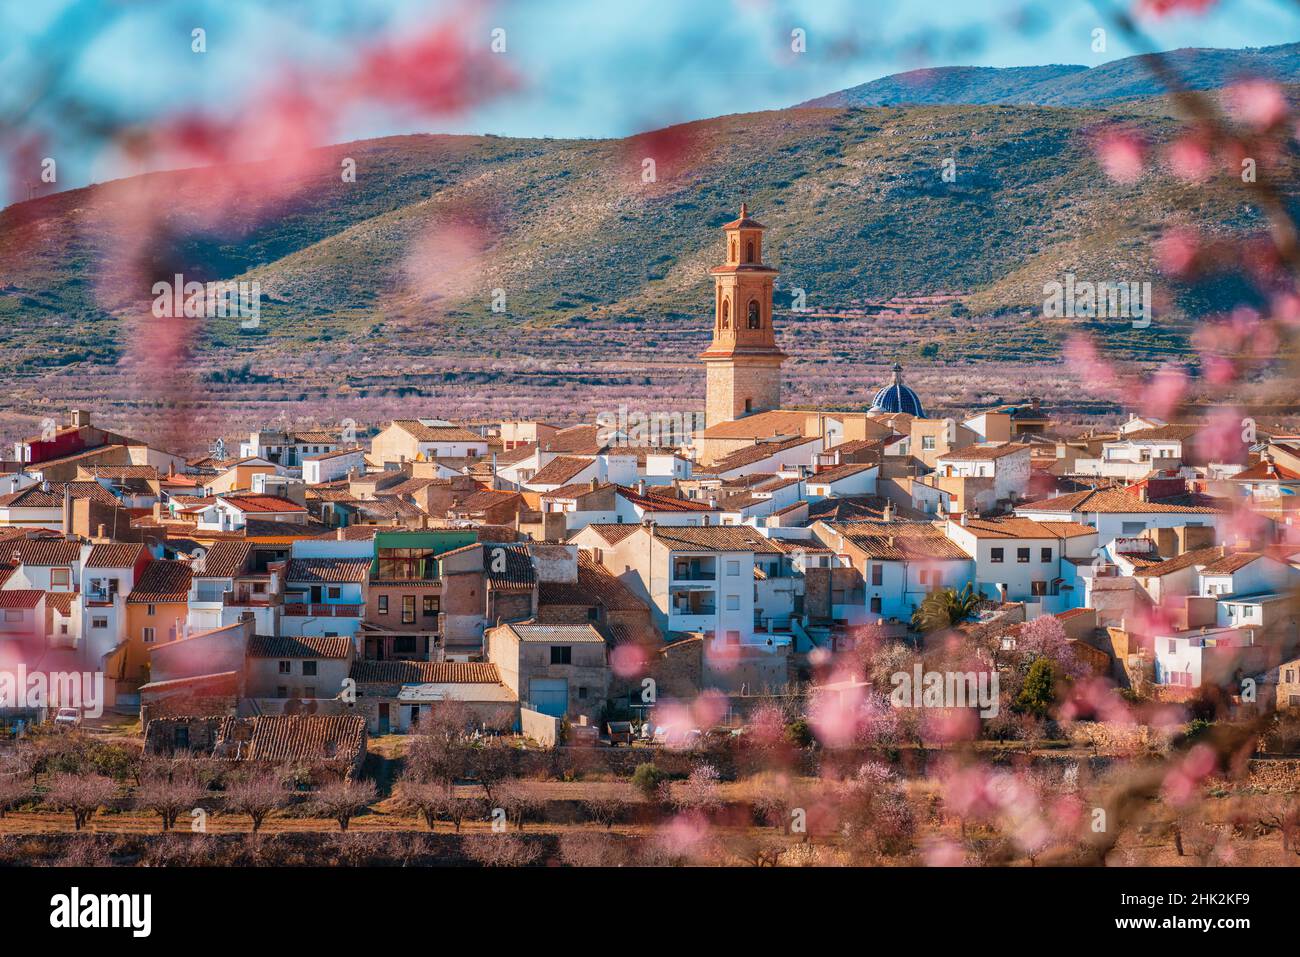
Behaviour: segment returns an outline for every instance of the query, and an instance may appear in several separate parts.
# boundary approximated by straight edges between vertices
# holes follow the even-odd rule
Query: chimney
[[[893,522],[895,515],[895,508],[894,503],[892,501],[887,502],[883,510],[883,521],[888,522]]]
[[[105,539],[105,524],[99,523],[97,526],[97,538],[101,539]]]
[[[597,490],[599,486],[599,479],[593,476],[590,480],[590,490],[593,491]]]
[[[339,527],[336,531],[336,540],[341,541],[345,540],[345,533],[343,527]]]
[[[960,521],[961,527],[967,527],[969,514],[967,511],[963,510],[961,514]]]
[[[637,489],[638,495],[644,496],[646,493],[646,483],[644,479],[639,479],[637,483]]]
[[[63,524],[63,530],[66,535],[72,535],[72,502],[69,484],[65,482],[63,489],[63,504],[62,508]]]

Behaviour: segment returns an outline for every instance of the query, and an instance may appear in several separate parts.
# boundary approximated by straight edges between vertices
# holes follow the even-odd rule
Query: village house
[[[120,673],[127,681],[141,681],[149,676],[150,652],[158,645],[176,641],[186,634],[191,573],[188,563],[175,561],[155,560],[147,565],[126,599],[124,644],[121,650],[123,657]]]
[[[334,481],[347,476],[357,469],[364,471],[366,467],[366,453],[362,448],[349,447],[305,456],[302,460],[302,477],[307,484],[317,484]]]
[[[852,575],[835,575],[830,598],[830,617],[844,627],[882,621],[907,622],[929,592],[942,588],[960,589],[973,580],[974,568],[970,555],[932,523],[890,519],[886,521],[816,522],[813,527],[814,539],[837,556],[836,566],[852,571]]]
[[[407,462],[428,461],[443,458],[475,458],[487,455],[489,447],[485,438],[453,423],[437,419],[395,420],[371,440],[370,460],[381,468],[395,467]]]
[[[292,431],[267,430],[250,433],[248,441],[240,443],[239,458],[246,460],[255,458],[289,469],[295,469],[301,466],[305,457],[335,451],[343,444],[337,434],[324,430]]]
[[[501,681],[497,665],[487,662],[385,660],[353,662],[350,676],[356,684],[356,711],[362,715],[370,734],[411,733],[444,702],[455,702],[467,709],[480,726],[492,730],[517,730],[519,701],[516,692]]]
[[[304,701],[337,698],[345,689],[345,681],[349,676],[354,658],[353,643],[345,636],[269,636],[255,634],[249,638],[246,648],[244,695],[256,699],[298,699]]]
[[[498,670],[502,684],[516,695],[522,708],[559,718],[585,716],[594,721],[601,719],[609,688],[610,674],[606,639],[589,624],[568,625],[564,624],[508,623],[488,630],[484,636],[485,656]]]
[[[1097,531],[1090,526],[1072,522],[1042,522],[1016,517],[976,518],[963,513],[960,520],[947,522],[944,530],[946,535],[974,560],[974,581],[976,589],[1001,602],[1025,602],[1035,607],[1036,613],[1053,613],[1082,605],[1083,589],[1077,587],[1076,566],[1068,560],[1090,561],[1097,544]]]

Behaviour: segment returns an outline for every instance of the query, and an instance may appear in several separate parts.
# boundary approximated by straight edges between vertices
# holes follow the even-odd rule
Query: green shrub
[[[632,776],[632,784],[647,798],[652,798],[656,796],[662,783],[667,780],[668,775],[652,763],[644,763],[637,766]]]

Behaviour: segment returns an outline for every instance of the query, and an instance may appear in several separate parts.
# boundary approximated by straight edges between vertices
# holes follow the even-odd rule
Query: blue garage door
[[[567,712],[567,683],[566,679],[540,678],[531,678],[529,686],[529,695],[533,709],[554,717],[563,717]]]

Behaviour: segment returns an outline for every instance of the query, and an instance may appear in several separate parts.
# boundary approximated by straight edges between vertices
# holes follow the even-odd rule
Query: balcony
[[[365,606],[358,604],[331,604],[285,603],[284,608],[284,614],[288,616],[317,617],[361,617]]]
[[[678,560],[674,562],[672,580],[676,582],[712,582],[716,580],[716,564],[711,560]]]
[[[266,607],[276,603],[276,596],[264,592],[260,593],[244,590],[236,592],[227,591],[222,594],[221,601],[224,606],[250,607]]]

